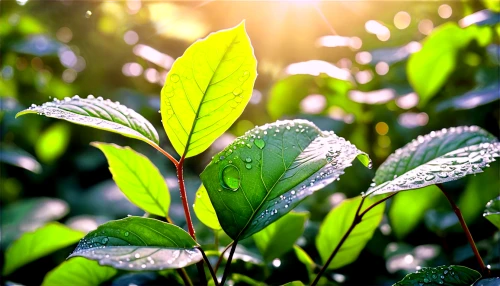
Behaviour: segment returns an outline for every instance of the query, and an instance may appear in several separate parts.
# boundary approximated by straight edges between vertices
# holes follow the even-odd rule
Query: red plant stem
[[[440,189],[447,199],[451,206],[458,219],[470,245],[475,256],[480,266],[481,270],[483,274],[489,274],[489,269],[488,269],[483,261],[472,236],[465,221],[459,208],[452,199],[447,192],[446,193],[442,185],[443,184],[437,184],[436,186]]]
[[[179,163],[175,158],[166,151],[159,146],[153,143],[147,143],[149,144],[164,155],[165,156],[177,167]]]
[[[185,187],[183,175],[183,169],[184,157],[182,157],[176,166],[177,175],[178,179],[180,193],[184,211],[188,228],[189,233],[194,240],[196,240],[195,232],[192,221],[190,213],[186,190]]]

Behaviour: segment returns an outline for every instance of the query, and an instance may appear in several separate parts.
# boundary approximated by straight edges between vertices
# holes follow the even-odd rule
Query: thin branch
[[[148,142],[148,144],[156,149],[169,159],[173,164],[177,167],[179,163],[175,158],[166,151],[156,144],[152,143],[153,142]]]
[[[209,260],[204,251],[201,247],[200,247],[197,248],[201,251],[203,258],[205,261],[209,269],[211,275],[215,284],[215,286],[217,286],[219,285],[216,274],[215,274],[214,270],[211,265]]]
[[[215,267],[215,272],[217,272],[221,262],[224,256],[224,253],[233,245],[234,241],[231,242],[231,243],[227,245],[221,253]]]
[[[183,175],[183,169],[184,157],[182,157],[176,166],[177,175],[178,179],[180,194],[182,202],[186,220],[186,225],[187,223],[189,233],[194,240],[196,240],[195,232],[192,221],[190,213],[186,190]]]
[[[181,269],[176,269],[178,273],[181,277],[185,285],[193,285],[193,284],[187,273],[184,268],[179,268]]]
[[[233,256],[237,245],[237,240],[235,240],[231,248],[227,262],[224,270],[220,285],[224,285],[225,283],[225,281],[229,273],[230,268],[232,259]]]

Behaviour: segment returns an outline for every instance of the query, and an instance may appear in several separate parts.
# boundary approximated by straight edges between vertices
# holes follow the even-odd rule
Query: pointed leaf
[[[216,230],[220,230],[222,229],[219,222],[213,206],[211,202],[207,192],[205,188],[202,183],[196,194],[195,202],[193,206],[194,211],[198,219],[204,224],[210,228]]]
[[[322,223],[316,238],[316,246],[324,264],[325,263],[353,222],[357,210],[361,201],[361,197],[354,198],[345,200],[339,205],[330,211]],[[385,207],[385,203],[381,203],[372,209],[363,217],[361,222],[356,226],[347,238],[329,265],[327,269],[336,269],[354,262],[365,246],[371,238],[382,219]],[[364,202],[361,212],[377,201],[368,197]]]
[[[145,156],[136,152],[129,147],[123,147],[113,144],[94,142],[91,144],[102,151],[106,157],[114,180],[120,189],[130,201],[145,211],[149,213],[164,217],[168,216],[168,211],[170,204],[170,194],[165,181],[161,174],[154,164]]]
[[[230,127],[241,114],[250,99],[256,77],[256,61],[250,41],[245,31],[244,22],[234,28],[213,33],[204,39],[197,41],[186,50],[183,56],[177,59],[169,72],[164,86],[161,93],[161,113],[163,125],[170,140],[177,153],[187,158],[194,156],[204,151],[221,135]]]
[[[26,264],[60,249],[72,245],[82,238],[84,234],[82,232],[73,230],[63,225],[56,222],[52,222],[33,232],[25,233],[8,248],[5,255],[5,262],[3,270],[3,275],[7,275],[13,272],[20,267]]]
[[[120,220],[111,221],[100,226],[95,230],[86,235],[80,242],[69,258],[79,256],[99,261],[100,265],[109,265],[119,269],[136,271],[141,270],[149,271],[154,270],[181,268],[196,263],[202,259],[201,252],[197,249],[198,245],[187,232],[177,226],[153,219],[137,217],[130,217]]]
[[[495,157],[499,157],[500,149],[500,144],[495,136],[476,126],[461,126],[432,132],[424,136],[420,136],[392,154],[388,158],[377,170],[373,183],[367,193],[375,195],[419,188],[440,183],[456,180],[468,175],[482,172],[482,168],[489,167],[489,163],[495,161]]]
[[[337,136],[331,131],[321,131],[311,122],[304,120],[280,121],[252,129],[243,136],[238,138],[215,157],[200,176],[207,190],[223,229],[233,239],[243,239],[261,230],[290,211],[309,195],[337,179],[344,173],[344,169],[350,166],[357,156],[366,165],[370,164],[368,156],[343,138]]]
[[[265,261],[271,261],[276,258],[280,257],[292,248],[295,242],[302,234],[304,230],[305,223],[309,216],[309,213],[298,213],[290,212],[279,220],[271,224],[259,232],[253,235],[254,240]]]
[[[78,257],[77,258],[71,259],[64,262],[54,269],[47,273],[43,281],[42,286],[58,286],[62,285],[83,286],[89,286],[100,285],[109,280],[117,274],[117,270],[111,267],[98,265],[98,262]]]
[[[487,203],[486,208],[483,215],[486,218],[498,228],[500,229],[500,196],[498,196],[498,197],[492,200]]]
[[[56,99],[52,102],[45,103],[39,106],[33,105],[29,108],[16,114],[16,117],[26,114],[38,114],[53,118],[62,119],[77,124],[117,133],[127,137],[134,138],[145,142],[151,145],[157,145],[159,141],[158,135],[152,124],[139,114],[132,110],[116,102],[112,102],[109,100],[103,100],[102,97],[94,98],[91,94],[86,98],[81,98],[77,96],[70,98],[66,98],[60,101]]]
[[[454,286],[471,285],[481,277],[480,273],[464,266],[452,265],[450,266],[426,267],[422,267],[422,269],[407,275],[400,281],[395,284],[395,286],[426,285],[445,285]]]

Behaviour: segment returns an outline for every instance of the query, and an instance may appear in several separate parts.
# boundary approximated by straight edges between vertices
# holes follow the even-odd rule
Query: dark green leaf
[[[92,286],[99,285],[109,280],[117,274],[117,270],[111,267],[98,265],[98,262],[79,257],[65,261],[46,275],[41,286],[59,286],[63,285],[80,286]]]
[[[202,223],[211,228],[215,230],[220,230],[222,229],[219,222],[213,206],[211,202],[207,192],[205,188],[202,183],[196,194],[195,202],[193,206],[194,211],[197,217]]]
[[[170,194],[164,179],[159,171],[148,158],[141,154],[136,152],[129,147],[123,147],[113,144],[95,142],[91,144],[100,149],[105,155],[108,161],[110,170],[116,183],[129,200],[146,212],[167,218],[170,204]]]
[[[100,226],[95,230],[86,235],[80,242],[69,258],[79,256],[99,261],[100,265],[109,265],[119,269],[136,271],[141,270],[149,271],[154,270],[181,268],[195,263],[201,260],[202,256],[197,244],[187,232],[177,226],[152,219],[137,217],[129,217],[124,219],[109,222]]]
[[[486,204],[486,208],[484,214],[482,215],[486,218],[498,228],[500,229],[500,196],[498,196],[498,197],[490,201]]]
[[[489,167],[489,163],[493,162],[500,152],[500,144],[495,136],[476,126],[461,126],[432,132],[424,136],[420,136],[392,154],[388,158],[378,169],[368,194],[376,195],[420,188],[427,186],[456,180],[468,175],[482,172],[482,168]]]
[[[51,253],[57,250],[76,243],[84,235],[82,232],[73,230],[63,225],[56,222],[52,222],[43,227],[40,228],[33,232],[25,233],[8,248],[5,254],[5,263],[3,269],[3,275],[8,275],[20,267],[26,264]]]
[[[151,145],[157,145],[159,142],[158,135],[152,124],[139,114],[132,110],[118,103],[107,100],[103,100],[101,97],[95,98],[91,95],[86,98],[81,98],[77,96],[70,98],[66,98],[60,101],[56,99],[52,102],[48,102],[39,106],[33,105],[28,109],[17,113],[16,117],[26,114],[38,114],[53,118],[62,119],[77,124],[91,127],[116,133],[143,141]]]
[[[416,286],[421,285],[443,285],[454,286],[471,285],[481,277],[480,273],[464,266],[452,265],[450,266],[424,267],[416,272],[407,275],[400,281],[395,284],[395,286],[414,285]]]
[[[207,38],[197,41],[186,50],[184,54],[176,60],[168,74],[165,84],[162,90],[161,111],[163,125],[171,142],[177,153],[187,158],[194,156],[204,151],[221,135],[232,125],[241,114],[251,97],[256,76],[256,61],[251,43],[245,30],[244,22],[236,27],[210,34]]]
[[[305,223],[309,216],[309,213],[298,213],[290,212],[279,220],[271,224],[259,232],[253,235],[254,240],[262,255],[265,261],[269,261],[280,257],[292,248],[295,242],[303,233]]]
[[[4,162],[30,171],[34,173],[40,173],[42,169],[40,164],[32,155],[25,151],[19,148],[2,143],[0,147],[0,162]]]
[[[344,139],[335,135],[332,131],[321,131],[313,123],[303,120],[281,121],[252,129],[243,136],[238,138],[215,157],[200,176],[207,190],[223,229],[232,238],[236,240],[245,238],[261,230],[287,213],[309,195],[337,179],[344,173],[344,169],[350,166],[357,156],[366,165],[371,165],[370,160],[366,154]]]
[[[353,222],[358,208],[361,202],[361,197],[354,198],[345,200],[339,205],[330,211],[322,223],[316,238],[316,246],[323,262],[327,260]],[[360,223],[356,226],[342,245],[338,252],[329,265],[327,269],[336,269],[353,262],[358,256],[372,236],[382,219],[385,207],[385,203],[381,203],[372,209],[365,215]],[[377,201],[368,197],[363,204],[362,211]]]

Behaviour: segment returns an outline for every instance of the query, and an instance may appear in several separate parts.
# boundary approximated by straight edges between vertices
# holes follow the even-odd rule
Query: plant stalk
[[[179,163],[175,158],[166,151],[159,146],[153,143],[147,143],[149,144],[153,147],[160,152],[170,160],[176,167],[177,169],[177,166]]]
[[[208,267],[213,280],[215,284],[215,286],[219,286],[219,285],[216,274],[215,274],[214,270],[211,265],[209,260],[205,253],[201,247],[197,248],[201,251],[203,258],[205,261]]]
[[[178,268],[180,269],[176,269],[178,273],[182,279],[185,285],[189,285],[189,286],[193,285],[193,284],[187,273],[184,268]]]
[[[237,240],[235,240],[231,248],[227,262],[224,270],[220,285],[224,285],[225,283],[225,281],[229,273],[229,271],[231,264],[232,258],[234,254],[236,248],[237,242]]]
[[[461,212],[459,208],[452,199],[449,195],[444,189],[442,185],[443,184],[437,184],[436,186],[440,189],[447,199],[457,217],[470,245],[483,274],[489,274],[490,271],[486,266],[477,248],[471,233],[470,232]]]
[[[215,267],[215,272],[217,272],[221,262],[222,262],[224,255],[225,252],[233,245],[234,241],[231,242],[231,243],[227,245],[221,253]]]

